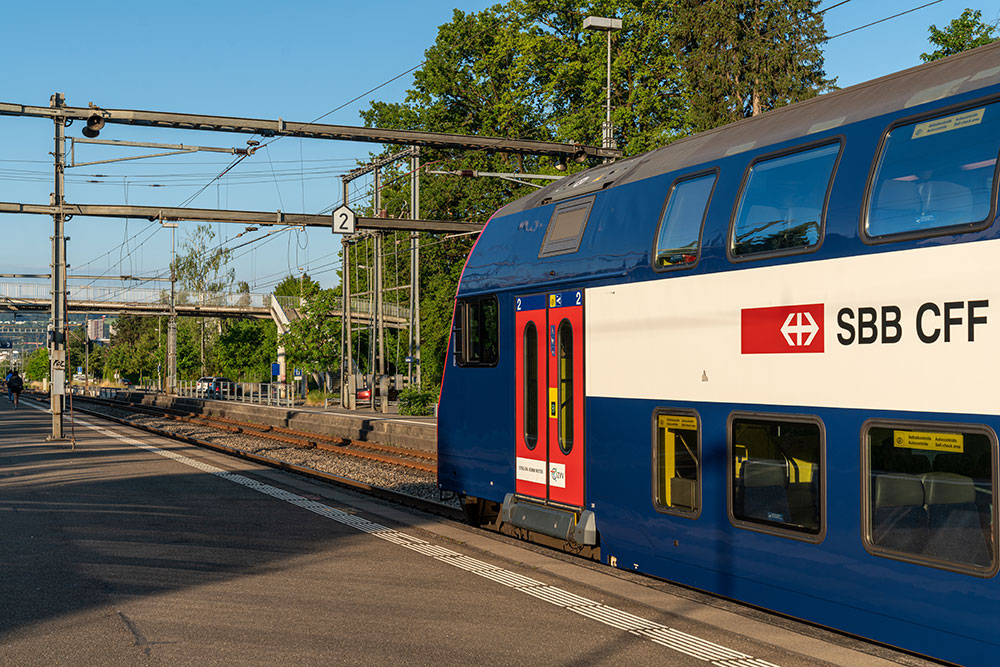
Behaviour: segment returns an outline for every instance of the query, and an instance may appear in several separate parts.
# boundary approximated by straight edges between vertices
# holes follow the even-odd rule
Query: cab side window
[[[489,296],[458,299],[454,320],[455,360],[458,366],[495,366],[498,360],[499,346],[499,310],[496,296]]]

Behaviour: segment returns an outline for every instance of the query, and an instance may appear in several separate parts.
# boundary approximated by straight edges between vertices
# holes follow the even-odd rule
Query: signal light
[[[100,130],[104,127],[105,123],[104,119],[100,115],[95,113],[88,117],[86,127],[83,128],[82,133],[86,138],[96,138],[99,134]]]

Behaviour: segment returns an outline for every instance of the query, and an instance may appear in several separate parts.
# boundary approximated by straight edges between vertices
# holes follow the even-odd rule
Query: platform
[[[205,664],[278,665],[384,664],[447,665],[629,664],[634,665],[888,665],[868,645],[832,643],[816,629],[804,631],[774,617],[741,615],[717,600],[646,584],[645,580],[290,475],[87,417],[65,427],[76,443],[45,441],[52,420],[41,404],[25,400],[17,410],[0,399],[0,563],[5,580],[0,590],[0,664],[200,665]]]

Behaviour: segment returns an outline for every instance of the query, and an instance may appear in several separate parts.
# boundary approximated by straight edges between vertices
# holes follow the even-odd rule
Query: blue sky
[[[4,16],[7,62],[0,72],[0,101],[45,106],[53,92],[63,92],[70,106],[99,106],[307,121],[326,113],[375,86],[419,64],[439,25],[450,20],[456,1],[264,2],[175,1],[171,3],[107,2],[96,4],[57,0],[47,3],[7,3]],[[340,202],[340,174],[378,148],[372,145],[284,138],[239,165],[226,179],[204,190],[190,206],[319,213]],[[70,202],[181,206],[229,163],[231,157],[216,152],[68,169],[66,198]],[[927,29],[931,23],[943,27],[966,7],[982,8],[987,22],[999,17],[980,0],[945,0],[907,15],[830,41],[825,50],[827,74],[846,86],[919,64],[919,54],[928,50]],[[161,274],[169,264],[170,234],[145,220],[75,219],[67,223],[70,274]],[[322,229],[276,234],[236,252],[237,279],[249,281],[255,291],[267,291],[285,275],[304,269],[332,287],[339,238]],[[52,121],[0,116],[0,201],[47,203],[52,187]],[[1,215],[0,273],[48,273],[51,217]],[[929,0],[853,0],[824,14],[828,34],[833,35],[923,4]],[[108,126],[100,138],[227,147],[246,145],[242,135]],[[360,126],[359,110],[367,107],[366,99],[401,101],[412,79],[409,75],[326,117],[323,122]],[[76,161],[100,160],[135,153],[79,145]],[[234,237],[243,227],[217,224],[218,241]],[[462,11],[478,11],[492,2],[462,2]],[[193,224],[181,223],[177,245]],[[79,136],[79,123],[67,129],[67,136]],[[240,242],[262,235],[263,231],[241,237]]]

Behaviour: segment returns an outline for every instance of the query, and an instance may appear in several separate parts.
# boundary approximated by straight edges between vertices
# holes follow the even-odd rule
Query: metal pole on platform
[[[177,390],[177,356],[176,352],[177,334],[176,295],[176,258],[175,235],[178,224],[174,222],[163,223],[161,219],[161,226],[171,229],[171,244],[172,256],[170,274],[171,289],[170,294],[170,314],[168,320],[167,345],[167,394],[175,394]]]
[[[66,343],[66,259],[65,216],[61,208],[65,198],[64,185],[65,157],[65,116],[57,113],[53,118],[55,130],[54,173],[54,191],[51,197],[51,205],[57,208],[53,215],[54,233],[52,238],[51,329],[49,344],[50,358],[50,405],[52,420],[51,440],[63,440],[63,404],[65,393]],[[65,96],[61,93],[55,93],[50,100],[50,107],[60,108],[65,106]]]

